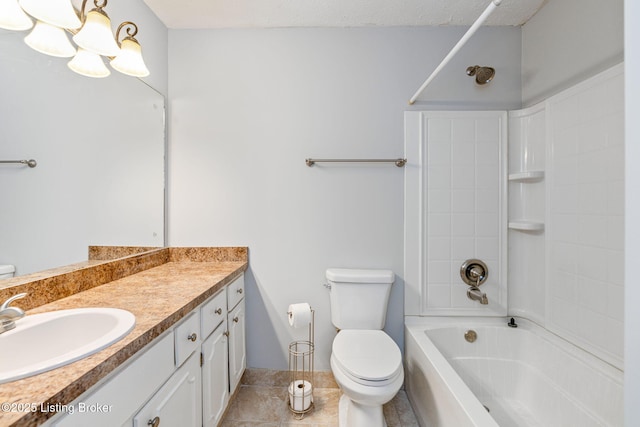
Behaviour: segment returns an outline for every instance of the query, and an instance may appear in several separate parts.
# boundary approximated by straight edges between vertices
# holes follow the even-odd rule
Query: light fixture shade
[[[68,67],[75,72],[88,77],[101,78],[109,76],[110,72],[99,55],[93,52],[88,51],[82,48],[78,48],[78,51],[74,58],[68,63]]]
[[[64,29],[41,21],[37,21],[33,29],[25,38],[25,43],[33,49],[41,53],[57,57],[71,57],[76,54],[76,50],[69,40]]]
[[[120,47],[120,52],[117,57],[110,61],[110,65],[116,70],[124,74],[136,77],[147,77],[150,73],[144,62],[141,52],[141,47],[135,39],[131,38],[124,38]]]
[[[76,13],[70,0],[19,0],[20,5],[24,11],[38,20],[63,28],[70,29],[78,29],[82,24]]]
[[[0,28],[17,31],[27,30],[33,27],[33,22],[19,5],[17,0],[0,0]]]
[[[87,14],[84,24],[78,33],[72,37],[76,44],[84,49],[101,55],[115,57],[119,52],[119,48],[111,30],[111,23],[109,17],[95,8]]]

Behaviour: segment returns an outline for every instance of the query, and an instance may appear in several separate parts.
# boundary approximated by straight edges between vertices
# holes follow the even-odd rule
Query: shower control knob
[[[470,286],[474,286],[476,287],[481,285],[487,280],[488,274],[488,268],[486,264],[482,261],[478,259],[467,259],[462,265],[460,269],[460,275],[463,282]]]

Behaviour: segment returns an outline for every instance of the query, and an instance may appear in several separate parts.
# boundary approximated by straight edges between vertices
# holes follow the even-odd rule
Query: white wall
[[[558,92],[623,61],[623,0],[549,0],[537,14],[522,27],[522,97],[524,105],[532,105]]]
[[[391,165],[319,165],[309,168],[303,163],[306,157],[367,158],[393,158],[403,156],[403,114],[409,98],[464,32],[465,28],[376,28],[344,29],[314,29],[170,31],[170,237],[170,245],[247,245],[250,249],[250,270],[247,275],[248,365],[254,367],[286,369],[286,346],[293,336],[285,319],[289,303],[308,301],[316,310],[317,369],[329,370],[330,343],[335,333],[330,321],[328,293],[322,285],[327,267],[365,267],[388,268],[400,275],[392,292],[386,329],[399,344],[403,345],[403,170]],[[498,109],[517,108],[520,104],[519,79],[520,30],[516,28],[482,28],[425,93],[414,109]],[[466,67],[477,63],[497,67],[497,76],[492,84],[479,89],[465,73]]]
[[[625,65],[625,129],[626,133],[625,156],[626,161],[625,176],[625,215],[626,219],[625,230],[625,361],[640,361],[640,310],[636,309],[640,306],[640,290],[635,279],[637,260],[640,256],[640,228],[637,220],[640,216],[640,170],[637,166],[640,159],[640,123],[637,119],[640,115],[640,83],[635,73],[640,65],[640,28],[637,24],[640,20],[640,3],[636,0],[625,0],[625,50],[626,54]],[[640,426],[640,365],[636,363],[628,363],[625,368],[625,427]]]

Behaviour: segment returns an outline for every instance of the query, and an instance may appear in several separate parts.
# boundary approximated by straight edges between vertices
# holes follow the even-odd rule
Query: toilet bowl
[[[333,341],[330,365],[336,381],[343,393],[340,399],[339,410],[339,427],[386,427],[382,405],[390,401],[397,393],[403,384],[404,376],[401,353],[395,341],[383,331],[391,286],[395,277],[393,271],[381,270],[328,269],[326,275],[330,292],[332,323],[340,330]]]
[[[386,426],[382,406],[395,396],[403,384],[404,376],[400,350],[393,340],[385,333],[379,330],[342,330],[335,338],[332,345],[331,366],[335,379],[343,393],[339,406],[339,427],[363,427]]]

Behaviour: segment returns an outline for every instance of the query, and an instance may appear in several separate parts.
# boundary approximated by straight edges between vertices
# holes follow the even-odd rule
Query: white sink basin
[[[0,384],[38,374],[76,361],[97,352],[118,341],[129,333],[135,325],[135,316],[128,311],[112,308],[82,308],[49,312],[27,316],[16,321],[16,328],[0,334]]]

